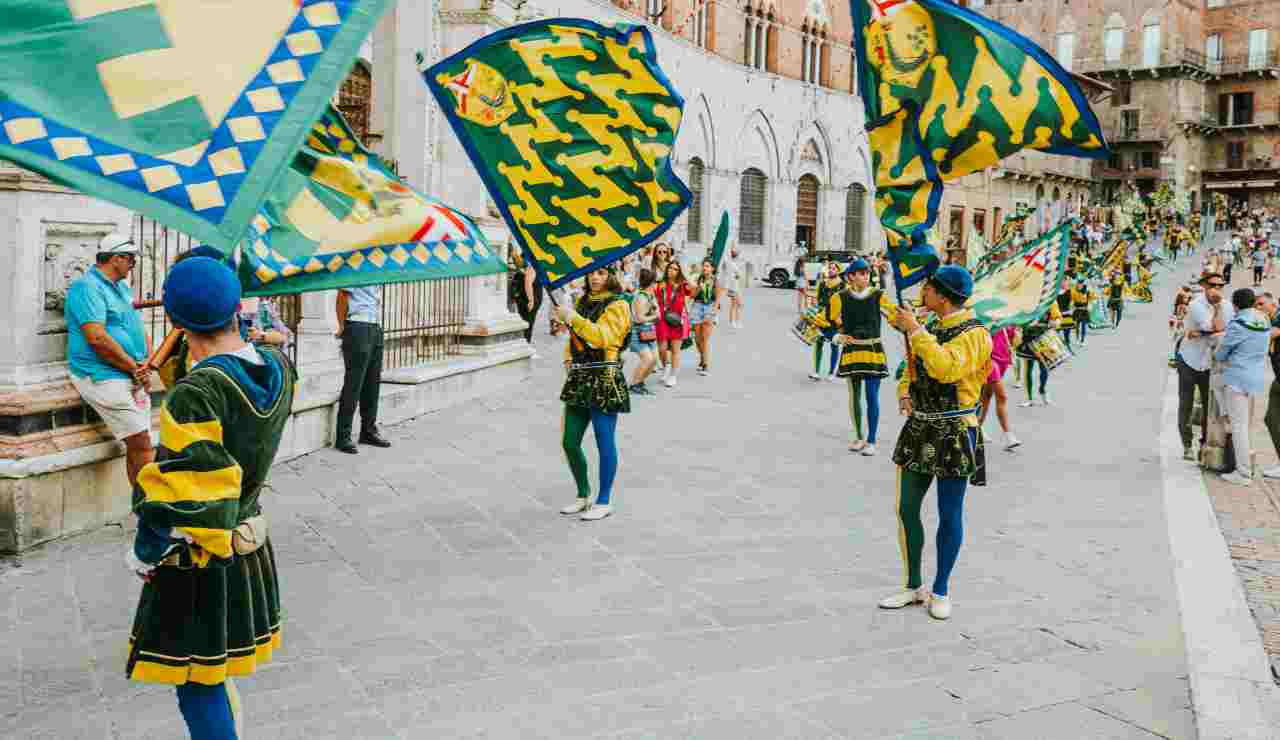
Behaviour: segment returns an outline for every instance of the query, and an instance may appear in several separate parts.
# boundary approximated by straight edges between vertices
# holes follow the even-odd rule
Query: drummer
[[[1038,365],[1039,371],[1040,405],[1047,406],[1051,404],[1047,391],[1047,383],[1050,371],[1049,358],[1043,356],[1045,343],[1040,341],[1047,336],[1056,339],[1051,332],[1059,327],[1061,315],[1056,302],[1051,303],[1047,312],[1022,328],[1021,340],[1017,347],[1015,354],[1021,362],[1028,400],[1020,404],[1021,407],[1032,407],[1036,405],[1034,376],[1033,372]]]

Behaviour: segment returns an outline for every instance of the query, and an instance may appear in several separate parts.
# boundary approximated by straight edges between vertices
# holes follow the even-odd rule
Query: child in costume
[[[879,392],[881,379],[888,375],[887,361],[881,338],[882,315],[892,319],[897,309],[882,289],[870,287],[871,266],[859,257],[851,263],[844,273],[846,287],[831,297],[827,310],[818,317],[819,328],[833,331],[833,345],[842,349],[838,376],[847,378],[849,389],[849,409],[852,428],[849,449],[867,456],[875,455],[879,418]],[[866,437],[863,436],[863,393],[865,387]]]
[[[272,345],[252,346],[243,341],[235,321],[241,290],[235,274],[223,261],[197,256],[174,265],[163,286],[163,306],[174,325],[183,329],[193,365],[168,393],[161,413],[160,444],[156,460],[141,469],[133,497],[139,526],[126,560],[144,582],[131,634],[126,673],[131,680],[175,685],[180,709],[193,740],[234,740],[241,735],[238,697],[230,677],[252,674],[281,646],[280,591],[274,557],[260,498],[292,409],[296,377],[287,358]]]
[[[1083,279],[1079,279],[1071,289],[1072,317],[1075,324],[1077,336],[1077,342],[1080,347],[1084,346],[1087,336],[1090,320],[1090,303],[1096,296],[1088,287],[1087,282]]]
[[[612,514],[611,495],[618,466],[616,431],[619,414],[630,412],[630,395],[622,368],[621,354],[631,335],[631,313],[626,301],[620,296],[621,286],[616,275],[606,268],[600,268],[587,275],[587,289],[573,306],[557,306],[555,311],[570,330],[564,356],[567,375],[560,398],[565,403],[562,444],[577,488],[577,500],[560,510],[565,515],[578,514],[584,522],[602,519]],[[586,458],[582,450],[582,442],[588,425],[594,430],[600,464],[599,489],[595,503],[591,501]]]
[[[827,378],[833,381],[838,380],[836,372],[840,359],[840,347],[832,342],[837,330],[829,324],[825,329],[819,324],[821,334],[813,342],[813,370],[809,375],[810,379],[817,381],[822,379],[821,368],[825,344],[832,343],[832,349]],[[831,262],[826,267],[824,277],[818,281],[817,295],[818,317],[828,313],[832,297],[842,290],[844,286],[837,263]]]
[[[1116,270],[1111,276],[1107,291],[1107,298],[1108,310],[1111,317],[1113,327],[1118,328],[1122,318],[1124,301],[1124,294],[1127,281],[1125,275]]]

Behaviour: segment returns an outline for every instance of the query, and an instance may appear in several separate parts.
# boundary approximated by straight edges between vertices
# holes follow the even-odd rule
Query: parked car
[[[841,251],[817,251],[811,256],[806,256],[805,269],[805,275],[808,280],[816,280],[824,264],[833,261],[846,266],[859,256],[855,252],[839,250]],[[796,257],[792,256],[788,259],[775,261],[768,264],[761,277],[763,282],[776,288],[792,288],[796,286],[792,274]]]

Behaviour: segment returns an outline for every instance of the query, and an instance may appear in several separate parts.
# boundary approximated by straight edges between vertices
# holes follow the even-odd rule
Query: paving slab
[[[530,381],[491,397],[386,429],[395,447],[348,456],[326,450],[277,466],[266,497],[284,597],[284,644],[271,667],[241,682],[252,737],[533,738],[1034,738],[1044,728],[1097,728],[1098,737],[1188,737],[1187,667],[1166,525],[1158,443],[1164,376],[1166,282],[1153,306],[1131,306],[1120,332],[1092,336],[1081,354],[1050,378],[1054,406],[1011,410],[1024,446],[1015,454],[991,448],[991,486],[968,492],[965,543],[952,583],[954,617],[939,623],[918,608],[886,613],[874,604],[901,583],[890,450],[901,426],[888,383],[882,389],[881,453],[871,459],[847,452],[846,387],[808,379],[808,351],[789,334],[794,296],[763,288],[747,291],[747,329],[718,328],[712,375],[682,374],[678,386],[638,399],[618,427],[622,454],[614,517],[588,524],[556,513],[575,494],[559,444],[560,347],[540,322],[534,338],[540,354]],[[0,566],[0,737],[179,737],[182,731],[172,690],[124,681],[123,650],[139,587],[121,559],[132,532],[119,526],[43,547]],[[927,532],[936,526],[935,501],[926,500]],[[923,555],[928,578],[936,557],[931,543]],[[901,341],[889,338],[891,362],[901,355]]]

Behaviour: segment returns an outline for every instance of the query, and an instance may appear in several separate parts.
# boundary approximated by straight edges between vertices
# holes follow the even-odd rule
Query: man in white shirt
[[[743,268],[736,246],[730,248],[730,253],[728,258],[724,260],[720,269],[720,287],[724,289],[730,302],[729,311],[729,326],[735,329],[742,328],[742,312],[744,300],[744,294]]]
[[[1223,260],[1223,271],[1222,275],[1225,282],[1230,284],[1232,275],[1232,269],[1237,255],[1240,254],[1243,248],[1243,242],[1238,232],[1232,234],[1231,238],[1224,245],[1222,250]]]
[[[1196,460],[1193,448],[1191,416],[1195,395],[1198,389],[1207,420],[1212,349],[1234,316],[1234,310],[1229,301],[1223,300],[1222,291],[1226,284],[1223,276],[1216,273],[1205,273],[1199,281],[1205,291],[1190,303],[1184,321],[1185,335],[1179,347],[1176,364],[1178,376],[1178,424],[1184,451],[1183,459],[1192,461]],[[1200,432],[1200,447],[1204,446],[1207,424],[1202,424]]]

